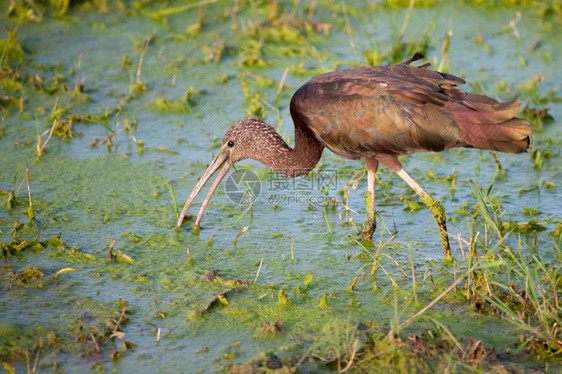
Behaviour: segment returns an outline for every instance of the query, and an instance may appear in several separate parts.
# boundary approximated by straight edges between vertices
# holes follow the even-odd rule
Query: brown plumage
[[[425,151],[440,151],[457,147],[479,148],[514,153],[524,152],[528,147],[529,124],[524,120],[513,118],[520,109],[520,101],[500,103],[490,97],[462,92],[456,85],[465,82],[454,76],[404,64],[386,66],[365,67],[328,73],[312,78],[295,93],[291,102],[291,114],[296,114],[322,143],[339,156],[350,159],[366,158],[379,154],[402,155]]]
[[[308,173],[318,163],[324,146],[345,159],[365,159],[368,173],[367,215],[362,234],[363,240],[370,240],[375,229],[374,208],[375,175],[379,161],[394,171],[414,189],[431,209],[439,226],[445,254],[450,255],[444,211],[441,204],[433,198],[403,170],[396,156],[427,151],[437,152],[457,147],[485,149],[511,153],[522,153],[529,147],[530,123],[515,117],[521,106],[520,100],[501,103],[490,97],[465,92],[456,87],[466,82],[456,76],[431,70],[425,65],[418,67],[408,65],[415,57],[405,63],[385,66],[370,66],[331,72],[314,77],[297,90],[290,103],[290,110],[295,126],[295,146],[292,150],[273,128],[257,118],[244,119],[234,123],[224,136],[220,152],[199,181],[187,201],[178,222],[179,227],[190,205],[208,179],[223,165],[200,210],[194,226],[199,226],[204,211],[213,193],[231,165],[240,160],[252,158],[286,176],[294,177]]]

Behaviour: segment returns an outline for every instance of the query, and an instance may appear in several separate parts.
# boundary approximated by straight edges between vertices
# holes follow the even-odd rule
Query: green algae
[[[185,103],[181,101],[172,101],[165,98],[157,98],[150,103],[154,110],[158,112],[182,112],[191,111],[191,108]]]
[[[287,307],[292,305],[292,303],[287,297],[283,289],[280,289],[278,295],[278,305],[282,306],[283,307]]]
[[[119,317],[121,310],[114,310],[119,305],[107,305],[88,298],[82,299],[73,299],[71,304],[65,303],[65,308],[59,311],[59,321],[25,324],[17,322],[9,322],[5,321],[0,323],[0,355],[4,358],[15,361],[25,359],[26,355],[37,354],[46,357],[44,365],[55,365],[62,349],[71,354],[81,354],[95,360],[96,349],[106,344],[108,338],[117,327],[115,322]],[[97,344],[93,345],[94,339]]]
[[[29,240],[21,240],[16,237],[14,237],[11,242],[5,243],[0,241],[0,248],[2,252],[3,257],[5,257],[18,254],[22,251],[27,250],[39,250],[43,249],[43,244],[39,243],[37,239]]]
[[[328,309],[330,308],[328,303],[327,294],[325,293],[321,298],[319,303],[318,304],[318,308],[323,309]]]

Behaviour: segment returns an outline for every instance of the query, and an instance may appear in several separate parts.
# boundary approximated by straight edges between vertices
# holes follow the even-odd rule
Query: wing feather
[[[529,124],[525,121],[513,118],[521,108],[518,101],[502,103],[486,96],[464,92],[457,87],[463,80],[452,75],[433,71],[424,67],[414,67],[403,63],[385,66],[371,66],[337,71],[314,77],[298,90],[291,101],[292,116],[303,122],[295,125],[304,126],[320,141],[331,150],[342,157],[354,159],[374,156],[378,154],[400,155],[423,151],[440,151],[458,146],[505,150],[512,152],[523,151],[521,143],[530,132]],[[513,146],[507,145],[511,140],[515,142]],[[500,143],[494,148],[494,141]]]

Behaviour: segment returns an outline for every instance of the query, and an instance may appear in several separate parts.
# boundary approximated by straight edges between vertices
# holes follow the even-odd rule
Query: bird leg
[[[363,241],[367,241],[371,240],[375,230],[376,230],[375,205],[375,175],[377,171],[379,162],[375,157],[365,159],[367,169],[368,181],[368,190],[366,196],[366,209],[367,209],[365,221],[363,225],[362,230],[361,237]]]
[[[447,258],[451,257],[451,253],[448,235],[446,227],[446,220],[445,211],[442,204],[437,200],[435,199],[416,182],[403,168],[401,163],[395,156],[385,155],[379,155],[375,157],[383,164],[396,173],[420,196],[422,200],[431,211],[438,225],[444,253]]]

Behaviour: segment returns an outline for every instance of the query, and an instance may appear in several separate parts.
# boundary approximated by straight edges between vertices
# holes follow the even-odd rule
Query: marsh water
[[[259,176],[261,192],[250,206],[233,201],[222,186],[212,198],[199,232],[192,231],[193,216],[176,230],[177,212],[216,153],[225,130],[239,118],[261,115],[291,144],[293,135],[288,106],[292,93],[315,74],[370,63],[390,63],[406,59],[418,48],[426,49],[426,60],[468,81],[464,88],[506,101],[519,97],[528,108],[547,108],[551,118],[533,124],[532,150],[522,155],[497,154],[503,173],[491,152],[465,149],[411,155],[402,159],[405,169],[445,206],[454,258],[464,256],[457,236],[467,239],[479,229],[481,237],[494,235],[471,223],[477,201],[473,184],[489,187],[504,209],[503,222],[534,224],[533,229],[514,231],[506,241],[527,243],[559,268],[560,261],[552,247],[561,221],[560,96],[562,49],[560,15],[541,14],[534,7],[491,7],[454,2],[413,8],[402,38],[398,38],[409,8],[353,2],[240,2],[238,9],[226,1],[185,3],[110,3],[104,11],[87,1],[58,16],[48,7],[40,21],[1,14],[1,23],[17,32],[25,74],[40,76],[44,86],[21,80],[25,88],[13,88],[4,77],[2,94],[18,99],[10,105],[3,101],[0,147],[0,187],[5,201],[0,209],[0,239],[3,244],[0,292],[0,358],[21,372],[38,360],[37,369],[76,372],[90,369],[141,373],[219,371],[265,352],[298,357],[331,334],[330,326],[366,324],[386,332],[394,321],[404,321],[450,285],[459,273],[444,261],[438,229],[428,209],[400,179],[384,168],[379,169],[376,193],[378,224],[373,243],[361,243],[357,232],[364,217],[366,182],[363,162],[342,160],[326,150],[315,172],[296,183],[281,180],[258,162],[246,161],[237,166],[238,173],[248,167]],[[457,336],[472,337],[500,350],[516,350],[520,333],[502,317],[477,311],[463,297],[449,297],[427,312]],[[67,125],[72,118],[71,136],[55,133],[37,159],[38,133],[44,144],[55,119]],[[405,334],[423,330],[432,324],[422,319],[405,328]],[[35,217],[29,219],[26,168]],[[22,242],[21,250],[7,250],[15,237]],[[391,48],[404,45],[393,62]],[[188,214],[195,215],[202,200],[201,196]],[[280,95],[276,94],[286,68],[287,74]],[[8,32],[2,27],[0,38],[8,39]],[[12,188],[16,198],[7,205]],[[372,275],[374,255],[379,263]],[[361,177],[355,186],[345,186]]]

